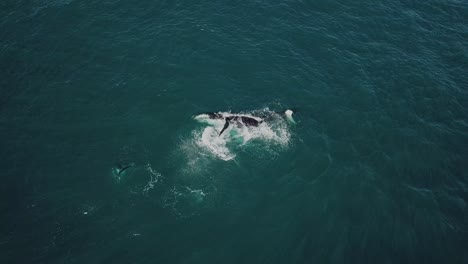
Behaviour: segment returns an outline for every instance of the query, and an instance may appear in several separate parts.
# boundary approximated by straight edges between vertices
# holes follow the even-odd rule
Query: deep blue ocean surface
[[[403,0],[206,1],[52,0],[2,0],[0,9],[0,263],[425,263],[468,263],[468,2],[464,0],[407,1]],[[207,119],[206,112],[255,117],[262,121],[257,127],[233,121],[220,136],[225,120]],[[283,112],[293,110],[292,119]]]

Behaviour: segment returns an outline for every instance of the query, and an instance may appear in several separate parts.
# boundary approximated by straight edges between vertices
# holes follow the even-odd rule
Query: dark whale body
[[[117,174],[119,176],[127,170],[132,167],[136,165],[132,162],[119,161],[116,166],[115,171]]]
[[[219,136],[229,127],[230,123],[234,122],[238,124],[242,124],[248,127],[252,126],[257,127],[261,122],[262,124],[263,120],[258,120],[252,117],[247,116],[243,115],[234,115],[224,116],[223,114],[219,113],[207,113],[210,119],[223,119],[225,120],[225,124],[223,128],[219,134]]]

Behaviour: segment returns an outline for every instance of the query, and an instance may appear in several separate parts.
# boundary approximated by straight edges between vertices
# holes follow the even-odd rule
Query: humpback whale
[[[211,112],[206,114],[209,119],[224,119],[225,123],[222,129],[218,135],[219,136],[228,128],[230,124],[235,124],[239,126],[243,125],[249,127],[257,127],[267,119],[270,117],[268,116],[258,117],[256,116],[241,114],[219,113]],[[283,112],[288,120],[293,121],[292,118],[293,111],[289,109]]]
[[[232,115],[234,116],[229,116],[225,117],[225,123],[223,128],[219,134],[218,136],[219,136],[228,128],[230,123],[235,122],[239,125],[243,124],[244,125],[250,127],[248,126],[253,126],[257,127],[259,124],[263,122],[263,120],[257,120],[254,118],[246,116],[238,115]]]
[[[116,167],[115,169],[115,173],[119,176],[125,171],[130,168],[134,166],[135,164],[133,162],[129,163],[125,163],[121,161],[119,162],[118,162]]]
[[[216,113],[210,112],[212,113],[205,113],[207,114],[209,119],[224,119],[225,121],[224,127],[222,129],[218,136],[219,136],[228,128],[231,123],[235,123],[239,126],[244,125],[248,127],[253,126],[257,126],[264,121],[261,118],[257,117],[240,114],[230,114]]]
[[[289,144],[291,135],[290,129],[294,123],[292,110],[280,111],[271,110],[265,107],[261,109],[244,112],[217,111],[215,112],[201,112],[191,117],[204,125],[194,129],[191,134],[194,138],[186,143],[193,144],[201,149],[198,150],[205,152],[206,151],[219,158],[226,161],[231,160],[236,156],[235,152],[239,146],[247,146],[247,142],[253,140],[256,142],[255,146],[260,146],[256,143],[265,144],[272,144],[280,146],[286,146]],[[272,148],[268,150],[274,151]]]

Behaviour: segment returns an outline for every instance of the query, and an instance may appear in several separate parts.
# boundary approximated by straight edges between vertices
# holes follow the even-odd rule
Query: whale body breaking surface
[[[264,109],[238,113],[226,112],[221,112],[205,113],[194,116],[194,119],[204,126],[193,131],[193,141],[202,151],[214,157],[225,161],[234,159],[238,150],[254,145],[261,148],[268,148],[272,146],[287,147],[289,144],[291,135],[290,128],[290,124],[294,124],[292,117],[293,112],[289,109],[281,113],[275,112],[266,108]],[[258,144],[249,144],[254,142]]]

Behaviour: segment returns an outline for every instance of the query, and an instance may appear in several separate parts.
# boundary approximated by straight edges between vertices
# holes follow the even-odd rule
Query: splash
[[[241,121],[230,125],[223,134],[219,135],[225,123],[225,119],[210,119],[208,114],[195,115],[194,119],[203,124],[205,126],[192,131],[193,141],[202,153],[207,153],[216,158],[226,161],[233,160],[236,156],[236,151],[249,146],[251,142],[256,142],[255,146],[268,148],[272,146],[288,147],[291,135],[289,128],[288,120],[291,120],[292,111],[286,112],[286,119],[279,114],[266,108],[243,113],[219,112],[218,114],[224,117],[235,115],[241,115],[264,121],[257,126],[246,126]]]
[[[217,157],[225,161],[233,159],[236,156],[230,150],[227,146],[228,140],[225,139],[231,134],[231,130],[227,131],[227,133],[221,136],[218,136],[219,132],[220,131],[210,126],[204,129],[201,133],[201,135],[197,135],[197,132],[194,136],[199,138],[196,142],[197,146],[208,151]]]

